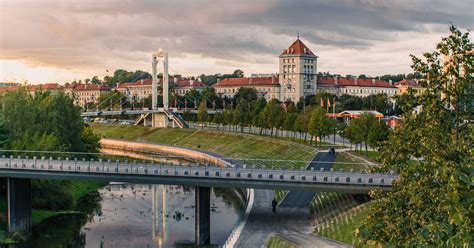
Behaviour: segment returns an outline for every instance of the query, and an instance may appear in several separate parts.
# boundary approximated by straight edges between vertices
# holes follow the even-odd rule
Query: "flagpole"
[[[335,106],[336,104],[335,97],[333,97],[333,116],[335,120],[334,133],[333,139],[333,143],[337,142],[335,141],[336,139],[336,130],[337,122],[335,114]]]

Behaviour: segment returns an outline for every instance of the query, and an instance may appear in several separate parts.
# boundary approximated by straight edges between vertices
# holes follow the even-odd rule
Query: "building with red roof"
[[[417,95],[422,93],[425,89],[426,88],[422,87],[418,80],[414,80],[404,79],[404,80],[397,82],[394,84],[397,88],[398,89],[397,94],[400,95],[401,95],[407,92],[409,88],[410,89],[413,89],[416,93]]]
[[[347,78],[335,77],[323,77],[318,79],[318,87],[317,85],[319,91],[325,91],[337,95],[347,94],[361,97],[365,97],[370,95],[379,94],[385,94],[390,97],[396,95],[398,90],[391,81],[389,82],[383,80],[372,78],[374,79]]]
[[[280,89],[279,78],[274,76],[268,77],[250,77],[234,78],[230,78],[222,79],[212,86],[216,89],[216,93],[222,97],[226,97],[231,98],[238,92],[239,88],[244,87],[252,87],[256,89],[259,96],[264,96],[267,100],[276,99],[280,99]]]
[[[281,87],[280,92],[280,100],[284,101],[289,100],[296,102],[303,97],[316,94],[317,86],[317,57],[298,37],[291,45],[280,54],[279,59],[279,82]]]
[[[111,88],[105,85],[87,84],[78,84],[74,83],[66,86],[63,88],[64,92],[72,97],[75,105],[82,106],[82,107],[90,103],[97,104],[101,94],[109,93],[111,90]]]
[[[188,80],[186,79],[175,78],[174,83],[174,92],[179,95],[183,96],[190,91],[194,89],[194,90],[201,91],[209,86],[199,81],[191,79]]]

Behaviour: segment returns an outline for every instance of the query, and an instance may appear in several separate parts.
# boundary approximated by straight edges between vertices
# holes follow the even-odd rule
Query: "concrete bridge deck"
[[[384,190],[391,190],[393,181],[399,176],[394,174],[375,174],[355,172],[343,172],[307,170],[294,170],[246,168],[225,168],[210,166],[201,166],[193,164],[183,165],[174,165],[158,163],[132,163],[116,161],[77,160],[44,158],[40,159],[20,157],[4,157],[0,157],[0,176],[16,178],[43,178],[47,179],[117,181],[122,182],[176,185],[176,184],[193,186],[274,189],[321,191],[328,191],[354,193],[366,193],[372,189],[377,188]]]

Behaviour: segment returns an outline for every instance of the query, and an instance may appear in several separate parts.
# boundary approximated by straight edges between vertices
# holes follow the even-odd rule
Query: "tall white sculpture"
[[[163,92],[163,103],[164,109],[168,110],[168,100],[169,88],[168,65],[168,54],[167,52],[163,52],[161,48],[160,48],[156,54],[155,52],[152,56],[152,74],[153,72],[152,79],[152,109],[155,110],[157,109],[157,90],[158,86],[157,67],[159,61],[163,61],[163,86],[162,84]]]

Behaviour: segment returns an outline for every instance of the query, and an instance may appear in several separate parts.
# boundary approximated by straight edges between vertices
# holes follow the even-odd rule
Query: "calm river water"
[[[95,194],[91,194],[84,198],[81,205],[88,214],[67,215],[47,220],[34,228],[31,240],[27,246],[42,248],[69,247],[173,247],[194,243],[194,217],[195,211],[193,187],[154,185],[109,184]],[[237,221],[243,207],[240,194],[232,189],[223,189],[213,188],[211,195],[211,244],[217,244],[223,242]]]

